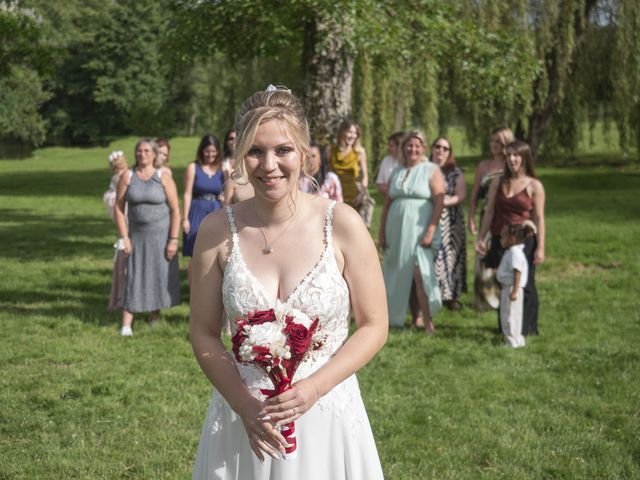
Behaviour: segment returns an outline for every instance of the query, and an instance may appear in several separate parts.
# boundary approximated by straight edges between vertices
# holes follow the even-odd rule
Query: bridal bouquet
[[[256,311],[236,319],[236,332],[232,338],[233,353],[239,362],[254,365],[263,370],[273,383],[275,389],[261,389],[262,393],[270,398],[290,389],[293,377],[299,365],[311,351],[319,349],[323,343],[323,338],[319,331],[319,319],[312,320],[301,311],[280,304],[274,309]],[[294,458],[297,446],[294,421],[281,427],[281,432],[287,441],[285,458]]]

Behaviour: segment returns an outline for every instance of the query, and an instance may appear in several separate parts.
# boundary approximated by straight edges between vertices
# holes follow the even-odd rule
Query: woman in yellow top
[[[368,183],[368,176],[366,158],[366,153],[360,142],[360,130],[358,125],[354,121],[344,120],[338,129],[337,144],[331,148],[330,157],[330,170],[337,174],[342,185],[344,202],[356,207],[355,201],[358,196],[358,191],[357,182],[359,181],[366,190]]]

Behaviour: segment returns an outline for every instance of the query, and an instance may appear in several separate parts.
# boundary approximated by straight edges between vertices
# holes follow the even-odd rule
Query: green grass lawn
[[[495,313],[478,314],[467,308],[458,313],[444,311],[436,317],[437,336],[428,338],[416,331],[391,332],[387,346],[358,376],[387,479],[640,479],[640,199],[640,171],[637,166],[576,168],[543,166],[538,171],[547,191],[547,262],[537,271],[541,303],[539,338],[529,338],[527,348],[515,351],[502,347]],[[106,157],[112,148],[122,148],[132,160],[133,138],[117,140],[110,148],[52,148],[37,150],[31,160],[0,160],[0,326],[0,479],[40,479],[189,478],[211,388],[194,360],[188,340],[186,303],[164,312],[161,324],[154,328],[137,318],[133,339],[118,336],[119,315],[107,312],[115,230],[100,199],[109,182]],[[174,139],[171,161],[180,191],[184,167],[192,158],[199,139]],[[185,263],[181,258],[184,300],[188,298]],[[462,159],[471,183],[472,159]],[[470,293],[462,301],[470,304]]]

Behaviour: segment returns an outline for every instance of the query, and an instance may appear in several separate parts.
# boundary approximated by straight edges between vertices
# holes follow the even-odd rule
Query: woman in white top
[[[400,145],[404,136],[404,132],[398,131],[389,136],[388,141],[388,154],[382,161],[379,167],[376,183],[377,190],[384,195],[388,189],[388,184],[392,171],[402,163],[400,162],[401,156]]]

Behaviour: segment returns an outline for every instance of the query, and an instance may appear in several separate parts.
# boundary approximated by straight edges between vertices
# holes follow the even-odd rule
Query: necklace
[[[287,230],[296,218],[299,208],[295,212],[284,228],[271,242],[268,241],[266,236],[262,228],[259,225],[258,228],[264,240],[265,245],[262,249],[262,253],[266,255],[273,253],[273,246],[277,241]],[[256,220],[258,218],[256,212]]]

